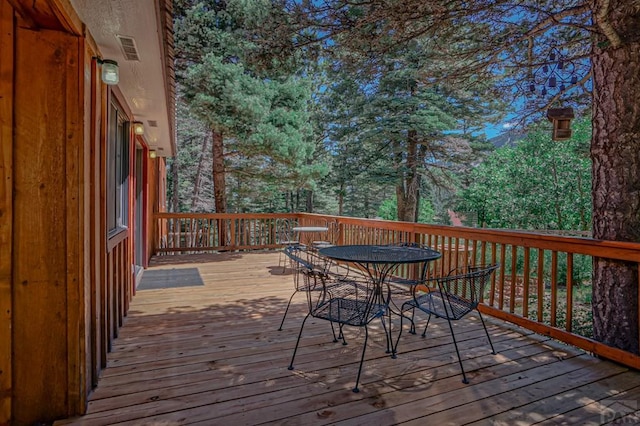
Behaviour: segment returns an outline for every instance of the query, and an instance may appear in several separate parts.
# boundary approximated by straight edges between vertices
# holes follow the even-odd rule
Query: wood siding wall
[[[111,240],[107,240],[106,189],[107,116],[111,91],[100,82],[99,69],[93,57],[99,54],[91,39],[72,30],[78,17],[64,15],[70,8],[69,2],[45,2],[52,7],[26,7],[27,1],[0,2],[0,425],[30,425],[81,414],[85,411],[88,397],[106,363],[107,354],[128,309],[133,292],[133,246],[130,229]],[[151,179],[160,179],[164,169],[157,167]],[[46,16],[56,17],[65,22],[55,26]],[[129,205],[133,209],[134,191],[129,191]],[[27,14],[47,12],[32,18]],[[131,142],[131,159],[136,148]],[[162,195],[155,193],[153,200],[159,200]]]
[[[0,424],[8,424],[11,417],[12,393],[12,337],[11,333],[12,315],[12,263],[13,183],[13,90],[14,36],[15,32],[13,8],[6,2],[0,2],[0,343],[0,400]]]
[[[83,269],[87,259],[84,224],[87,218],[84,203],[85,162],[82,123],[82,82],[84,44],[80,38],[60,32],[45,30],[34,31],[17,26],[16,30],[14,119],[15,127],[14,139],[13,274],[12,280],[13,312],[13,403],[14,419],[17,424],[27,424],[34,420],[65,416],[83,409],[85,401],[81,396],[86,394],[82,369],[85,363],[84,310],[85,276]]]

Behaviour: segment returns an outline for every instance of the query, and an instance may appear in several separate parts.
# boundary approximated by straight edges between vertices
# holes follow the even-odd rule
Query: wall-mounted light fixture
[[[149,158],[154,159],[157,157],[157,154],[155,150],[150,150],[149,153]]]
[[[115,60],[96,58],[96,62],[102,66],[101,79],[105,84],[110,85],[114,85],[118,84],[119,80],[119,69],[118,64]]]
[[[132,124],[134,132],[137,135],[143,135],[144,133],[144,125],[142,122],[138,121],[134,121]]]

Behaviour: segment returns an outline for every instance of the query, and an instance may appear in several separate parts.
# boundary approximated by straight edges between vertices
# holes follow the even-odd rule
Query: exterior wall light
[[[144,125],[142,122],[138,121],[135,121],[132,123],[134,132],[137,135],[143,135],[144,133]]]
[[[119,70],[118,63],[114,60],[95,58],[98,64],[102,65],[101,78],[104,84],[110,85],[114,85],[118,84],[119,80]]]
[[[150,150],[149,153],[149,158],[154,159],[157,157],[157,154],[155,150]]]

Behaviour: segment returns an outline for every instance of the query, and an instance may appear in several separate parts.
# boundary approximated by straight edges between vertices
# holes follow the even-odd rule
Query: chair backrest
[[[293,278],[296,291],[304,291],[308,285],[310,285],[308,277],[315,268],[314,264],[304,255],[307,253],[302,251],[298,245],[288,245],[284,250],[285,255],[290,259],[293,271]]]
[[[425,249],[434,250],[430,247],[419,243],[413,242],[398,242],[389,244],[393,246],[404,247],[413,247]],[[427,272],[428,267],[430,262],[428,261],[426,262],[422,262],[416,265],[420,268],[419,271],[419,275],[416,280],[417,281],[424,282],[426,278]]]
[[[296,291],[312,291],[316,292],[322,289],[323,281],[329,274],[333,268],[334,264],[327,259],[321,257],[316,253],[303,249],[299,246],[295,245],[285,246],[284,253],[290,259],[293,269],[293,278]]]
[[[319,244],[328,245],[336,245],[339,243],[340,231],[340,225],[337,220],[333,219],[324,219],[320,222],[320,226],[323,226],[327,228],[327,231],[317,234],[316,238],[314,238],[313,244],[314,246]]]
[[[280,218],[276,220],[276,243],[281,244],[289,244],[295,241],[295,238],[293,230],[294,227],[298,226],[298,223],[296,219],[286,218]]]
[[[367,319],[371,310],[380,308],[375,306],[373,302],[378,295],[371,280],[360,274],[350,274],[349,268],[341,268],[336,264],[312,251],[304,250],[296,246],[287,246],[283,252],[293,261],[294,269],[294,281],[297,291],[306,291],[309,308],[310,312],[314,312],[330,300],[340,299],[345,303],[353,307],[353,315]],[[335,321],[346,320],[343,318],[334,317]],[[385,300],[389,300],[389,293]]]
[[[386,293],[385,298],[381,298],[372,280],[362,276],[347,276],[330,272],[316,274],[312,277],[320,284],[318,295],[314,299],[312,291],[308,291],[311,314],[339,323],[361,326],[365,325],[375,317],[381,316],[384,312],[383,300],[389,300],[390,295]]]
[[[446,277],[437,278],[438,287],[442,294],[445,304],[451,304],[455,303],[457,306],[464,305],[470,310],[475,309],[482,299],[486,286],[490,281],[491,276],[495,270],[499,267],[499,263],[489,265],[480,265],[460,267],[454,270]]]
[[[285,255],[290,258],[295,266],[294,269],[297,270],[302,270],[307,269],[312,270],[314,267],[313,263],[307,258],[303,257],[304,252],[300,248],[296,246],[289,246],[284,249]]]

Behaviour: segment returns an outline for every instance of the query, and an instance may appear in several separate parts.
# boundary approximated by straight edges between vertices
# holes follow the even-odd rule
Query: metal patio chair
[[[312,242],[312,247],[316,250],[327,247],[330,247],[338,244],[340,232],[340,226],[337,220],[327,220],[323,226],[327,228],[325,240],[316,240]]]
[[[463,377],[463,383],[468,383],[461,359],[453,328],[452,321],[460,320],[473,311],[477,312],[480,318],[491,347],[492,353],[496,353],[483,318],[477,307],[493,272],[498,268],[499,264],[484,266],[468,266],[455,269],[447,276],[425,281],[426,289],[422,289],[418,286],[414,286],[413,297],[402,305],[401,312],[401,325],[396,347],[402,333],[402,321],[406,318],[411,320],[413,327],[413,315],[417,309],[430,315],[421,337],[426,337],[426,331],[432,315],[447,320],[462,373]],[[403,314],[408,311],[412,311],[411,318]]]
[[[310,268],[305,268],[301,273],[308,282],[306,292],[309,311],[303,320],[288,370],[293,370],[295,357],[306,322],[311,317],[330,322],[332,330],[334,343],[342,340],[343,345],[347,344],[343,331],[344,326],[360,327],[365,329],[365,335],[359,367],[353,392],[359,392],[358,386],[364,360],[369,331],[368,326],[375,318],[380,318],[382,326],[388,339],[388,333],[384,321],[387,306],[383,303],[379,293],[375,291],[374,282],[362,276],[351,277],[329,272],[318,274]],[[337,335],[334,324],[340,328]]]
[[[320,275],[325,273],[330,267],[326,260],[320,259],[318,255],[303,249],[301,246],[292,245],[285,247],[283,252],[287,257],[290,264],[293,270],[294,291],[289,299],[278,330],[281,331],[288,313],[288,311],[294,296],[299,292],[308,291],[319,291],[321,287],[315,278]]]
[[[319,291],[322,287],[318,285],[316,278],[331,273],[335,276],[340,276],[345,279],[349,276],[360,275],[357,271],[350,269],[348,265],[340,265],[327,258],[321,257],[316,252],[307,250],[301,246],[296,246],[292,245],[285,248],[283,252],[287,257],[292,268],[293,272],[294,291],[289,299],[278,330],[281,331],[288,313],[292,300],[297,293],[307,291]],[[327,285],[332,285],[327,280]]]
[[[276,219],[276,243],[284,246],[280,253],[278,266],[283,265],[283,273],[286,269],[286,261],[289,260],[285,257],[283,262],[284,251],[289,247],[297,247],[302,245],[296,236],[292,229],[298,225],[297,219],[282,218],[280,219]]]
[[[405,295],[411,298],[413,287],[424,282],[428,268],[429,262],[423,262],[417,265],[419,269],[416,278],[407,278],[392,276],[389,281],[392,295]],[[414,247],[433,250],[431,247],[418,243],[408,242],[400,242],[389,245],[401,247]]]
[[[413,297],[413,292],[416,286],[423,285],[426,279],[429,262],[422,262],[422,263],[410,266],[418,268],[416,275],[410,278],[409,277],[391,276],[389,279],[389,284],[391,295],[391,311],[401,314],[402,310],[398,307]],[[431,247],[419,243],[411,242],[400,242],[391,244],[391,246],[406,247],[415,247],[424,249],[433,250]],[[415,334],[415,325],[412,318],[404,317],[411,321],[410,333]]]

